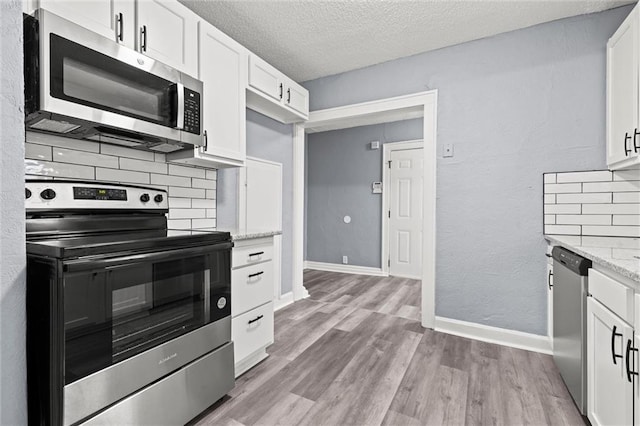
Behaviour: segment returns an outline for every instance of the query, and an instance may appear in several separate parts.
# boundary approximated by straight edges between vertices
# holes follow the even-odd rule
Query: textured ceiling
[[[635,2],[627,0],[558,0],[554,1],[508,0],[499,1],[479,0],[468,1],[424,0],[393,1],[377,0],[278,0],[179,0],[199,15],[298,82],[314,79],[464,42],[567,17],[596,12]]]

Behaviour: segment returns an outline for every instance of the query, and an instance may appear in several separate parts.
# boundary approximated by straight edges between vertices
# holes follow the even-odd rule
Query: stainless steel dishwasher
[[[586,329],[586,299],[588,292],[588,269],[592,266],[591,261],[557,245],[552,251],[553,263],[553,354],[554,360],[567,387],[581,413],[585,415],[587,402]]]

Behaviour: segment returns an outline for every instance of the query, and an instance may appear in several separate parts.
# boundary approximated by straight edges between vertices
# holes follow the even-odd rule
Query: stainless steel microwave
[[[86,139],[161,152],[169,152],[204,144],[201,121],[203,83],[198,80],[138,52],[99,35],[43,9],[38,9],[34,16],[24,15],[25,126],[27,130],[51,133],[79,139]]]

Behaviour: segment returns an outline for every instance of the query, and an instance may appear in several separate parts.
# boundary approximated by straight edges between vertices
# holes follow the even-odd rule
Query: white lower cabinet
[[[633,389],[639,385],[636,373],[638,367],[637,354],[633,323],[633,314],[634,296],[630,288],[591,268],[589,272],[589,290],[591,295],[587,300],[587,383],[588,392],[587,415],[592,425],[634,425],[634,398],[638,399],[638,392]]]
[[[232,317],[232,338],[234,342],[235,376],[237,377],[267,357],[266,348],[274,342],[273,276],[273,237],[256,239],[236,241],[232,253],[231,309]]]

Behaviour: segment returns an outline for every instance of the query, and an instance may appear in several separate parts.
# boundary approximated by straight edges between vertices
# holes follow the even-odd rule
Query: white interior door
[[[388,214],[389,244],[389,274],[395,276],[422,279],[422,233],[423,211],[423,178],[424,160],[422,147],[414,149],[394,150],[390,152],[389,183],[389,210]]]

